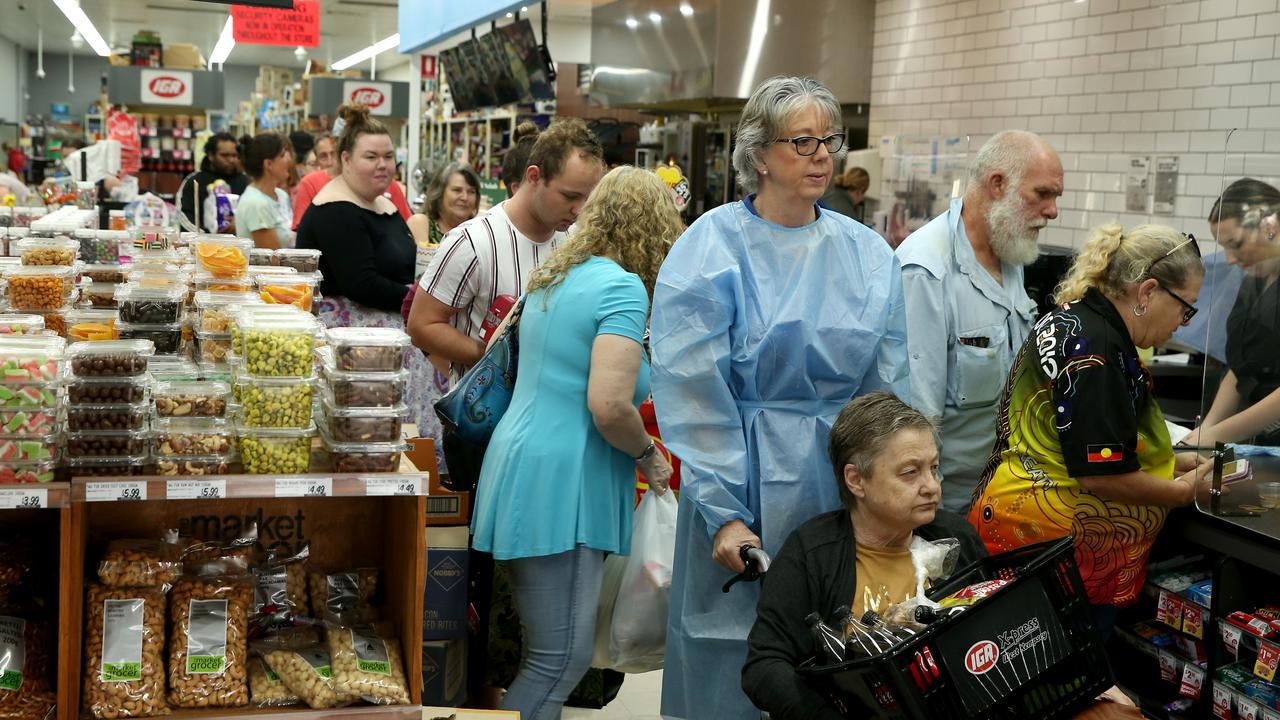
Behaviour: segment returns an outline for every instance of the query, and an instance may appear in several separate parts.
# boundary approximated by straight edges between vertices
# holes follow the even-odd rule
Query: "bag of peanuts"
[[[311,572],[309,581],[311,610],[313,614],[329,623],[340,625],[366,624],[376,620],[376,611],[371,603],[377,588],[378,572],[376,568],[360,568],[355,570],[327,573]]]
[[[0,609],[0,718],[6,711],[16,715],[19,708],[30,704],[35,695],[48,695],[51,686],[49,680],[51,664],[52,640],[49,623],[43,620],[32,618],[30,614],[16,609]]]
[[[251,620],[257,625],[271,626],[287,622],[294,617],[308,615],[307,586],[305,563],[309,555],[309,545],[292,556],[278,557],[269,552],[267,562],[253,569],[254,588],[255,596]]]
[[[338,693],[360,697],[369,703],[382,705],[409,704],[408,685],[404,674],[399,639],[382,636],[374,628],[331,627],[326,633],[332,663],[335,688]]]
[[[259,535],[257,524],[253,522],[243,534],[228,542],[213,540],[194,543],[184,551],[182,557],[183,567],[186,574],[204,576],[247,575],[252,562]]]
[[[161,540],[133,539],[122,539],[110,541],[97,569],[100,582],[108,587],[162,587],[166,589],[182,575],[182,565],[178,543]]]
[[[169,703],[183,708],[236,707],[247,705],[249,701],[247,678],[247,649],[248,616],[254,593],[247,577],[185,577],[176,582],[170,594],[170,616],[172,629],[169,640]]]
[[[318,644],[294,649],[274,649],[264,650],[262,657],[268,668],[275,672],[300,699],[313,709],[329,709],[349,705],[357,699],[353,696],[339,694],[335,687],[332,664],[329,652],[323,645]]]
[[[267,666],[262,657],[254,657],[250,659],[249,670],[249,680],[252,705],[256,707],[282,707],[300,704],[301,699],[284,681],[281,676]]]
[[[86,604],[86,625],[84,691],[84,704],[95,718],[108,720],[170,714],[165,700],[164,647],[165,601],[163,591],[158,587],[109,587],[94,583],[89,589]]]

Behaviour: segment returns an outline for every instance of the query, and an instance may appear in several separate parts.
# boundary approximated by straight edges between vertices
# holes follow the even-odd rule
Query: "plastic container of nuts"
[[[269,248],[259,248],[255,247],[249,250],[249,256],[250,266],[270,266],[275,264],[274,259],[277,251]]]
[[[182,317],[188,290],[186,286],[180,285],[161,287],[147,287],[129,283],[116,287],[115,300],[118,306],[120,320],[125,323],[145,325],[166,325],[180,322]]]
[[[115,298],[117,290],[121,285],[116,283],[94,282],[89,282],[81,286],[81,299],[95,308],[114,308],[118,305]]]
[[[174,356],[153,357],[149,363],[149,373],[157,382],[174,381],[194,381],[200,379],[200,370],[197,364],[188,359]]]
[[[66,306],[70,301],[74,287],[74,269],[69,266],[24,266],[6,268],[4,273],[9,301],[12,308],[18,310],[55,310]]]
[[[302,273],[313,273],[319,270],[321,251],[316,249],[282,249],[276,251],[276,264],[283,267],[291,267]]]
[[[144,455],[124,457],[69,457],[66,461],[72,477],[116,476],[137,476],[143,474],[144,465],[148,462],[148,456]]]
[[[158,457],[154,458],[154,473],[163,476],[197,476],[221,474],[227,473],[235,456],[229,453],[224,455],[206,456],[190,456],[186,455],[178,456]]]
[[[76,261],[80,246],[77,240],[69,238],[25,238],[15,243],[11,249],[10,254],[20,256],[23,266],[71,266]]]
[[[326,338],[334,353],[335,367],[339,370],[361,372],[381,372],[396,371],[403,368],[404,350],[412,344],[409,336],[401,330],[392,328],[335,327],[326,331]]]
[[[152,429],[152,454],[156,458],[179,455],[223,455],[233,450],[233,433],[229,423],[219,418],[157,418]]]
[[[96,283],[124,283],[130,266],[111,263],[91,263],[80,266],[80,275]]]
[[[175,355],[179,352],[182,342],[182,327],[181,323],[156,325],[148,324],[132,324],[121,322],[116,325],[121,339],[137,339],[150,340],[154,345],[156,355]]]
[[[147,427],[147,421],[150,411],[150,405],[144,402],[130,405],[124,404],[100,405],[88,404],[70,405],[67,409],[67,427],[69,431],[76,432],[142,430]]]
[[[314,368],[313,357],[316,324],[313,318],[299,314],[285,316],[242,314],[237,318],[243,344],[238,353],[243,361],[243,371],[249,375],[260,377],[312,377]]]
[[[156,382],[154,391],[156,415],[161,418],[207,417],[217,418],[225,416],[231,389],[227,383],[212,381],[187,381]]]
[[[99,377],[128,377],[146,374],[149,359],[157,352],[154,344],[150,340],[131,339],[75,344],[66,349],[72,372],[78,378]]]
[[[91,404],[89,405],[117,404],[128,405],[147,402],[149,395],[151,380],[146,374],[126,377],[109,377],[71,378],[67,383],[67,400],[70,405]]]
[[[324,365],[323,372],[331,390],[331,403],[338,408],[379,408],[397,405],[405,399],[411,372],[404,370],[394,373],[365,373],[349,372],[337,370],[330,365]]]
[[[242,425],[249,427],[300,428],[309,426],[312,421],[313,378],[296,379],[240,377],[236,379],[235,386],[239,394],[240,410],[239,419]]]
[[[310,449],[315,430],[314,423],[304,428],[257,428],[237,427],[236,434],[244,472],[248,474],[292,474],[310,472]]]
[[[333,405],[332,398],[326,395],[323,402],[321,419],[319,423],[321,433],[340,443],[359,442],[399,442],[402,438],[402,425],[409,415],[409,408],[404,404],[387,407],[358,408],[338,407]]]
[[[66,337],[67,333],[66,313],[72,309],[69,305],[61,308],[47,311],[37,310],[44,320],[47,331],[52,332],[61,337]]]
[[[66,451],[69,458],[138,456],[147,455],[149,434],[147,431],[124,431],[96,432],[69,432],[66,437]]]
[[[322,441],[331,458],[332,468],[335,472],[395,472],[399,467],[402,452],[409,449],[409,444],[403,441],[391,442],[338,442],[322,431],[321,436]]]
[[[199,332],[226,334],[231,332],[234,312],[242,305],[262,302],[256,294],[244,292],[200,291],[195,294],[194,303],[196,310],[195,329]]]

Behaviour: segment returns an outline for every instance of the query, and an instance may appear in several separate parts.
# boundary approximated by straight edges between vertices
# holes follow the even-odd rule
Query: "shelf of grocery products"
[[[317,473],[294,475],[252,475],[107,477],[72,478],[72,494],[73,500],[94,503],[163,500],[213,500],[224,499],[347,498],[426,495],[429,477],[427,473],[376,473],[350,474]],[[0,507],[4,501],[0,495]]]

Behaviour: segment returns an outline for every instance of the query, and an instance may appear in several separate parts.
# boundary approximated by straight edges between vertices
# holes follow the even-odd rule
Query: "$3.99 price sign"
[[[48,490],[44,488],[0,487],[0,509],[39,509],[48,507]]]

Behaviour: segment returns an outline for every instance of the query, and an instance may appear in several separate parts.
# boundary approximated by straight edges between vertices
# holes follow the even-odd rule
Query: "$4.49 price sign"
[[[48,507],[48,490],[44,488],[5,487],[0,489],[0,509],[39,509]]]
[[[105,481],[103,482],[91,482],[86,485],[86,501],[91,502],[138,501],[147,500],[147,485],[145,481]]]
[[[329,497],[333,495],[332,478],[278,478],[275,482],[275,496],[279,498],[314,497]]]
[[[406,495],[415,496],[421,494],[421,479],[416,477],[379,477],[372,476],[364,478],[367,496],[383,496]]]

